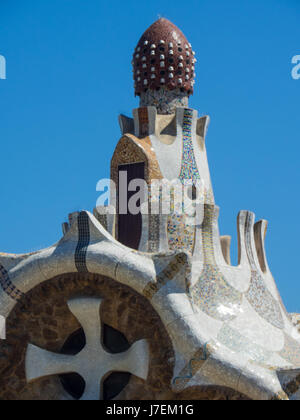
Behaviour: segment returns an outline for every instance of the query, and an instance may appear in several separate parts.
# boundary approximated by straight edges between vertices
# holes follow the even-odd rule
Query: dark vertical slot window
[[[119,214],[118,219],[118,240],[123,244],[133,249],[138,249],[142,232],[142,217],[141,213],[134,215],[128,213],[126,214]],[[131,197],[139,191],[128,192],[128,187],[131,181],[135,179],[145,179],[145,163],[143,162],[141,163],[136,163],[124,165],[119,165],[119,172],[127,172],[127,191],[128,203]],[[142,203],[138,203],[139,206]],[[119,195],[120,197],[120,190]],[[119,209],[119,202],[118,207]]]

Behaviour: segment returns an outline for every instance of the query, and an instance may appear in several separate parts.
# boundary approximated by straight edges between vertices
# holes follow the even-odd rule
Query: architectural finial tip
[[[196,61],[195,54],[190,43],[180,29],[169,20],[163,17],[159,17],[144,33],[140,39],[135,49],[133,59],[133,67],[135,86],[135,94],[139,96],[143,93],[149,90],[153,91],[164,88],[170,91],[178,90],[185,93],[189,97],[193,92],[195,73],[195,65]]]

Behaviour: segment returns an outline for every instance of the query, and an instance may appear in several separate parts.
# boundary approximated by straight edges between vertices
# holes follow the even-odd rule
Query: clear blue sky
[[[189,105],[211,116],[207,145],[217,204],[221,207],[221,233],[233,235],[233,260],[236,261],[236,217],[240,209],[252,210],[261,218],[269,219],[270,224],[267,239],[268,259],[281,293],[289,311],[300,311],[300,277],[298,269],[300,228],[298,216],[300,212],[299,184],[300,180],[299,162],[300,142],[299,118],[300,82],[291,78],[292,57],[300,53],[300,0],[190,0],[186,2],[176,0],[128,1],[76,0],[0,0],[0,53],[7,59],[7,80],[0,80],[1,201],[0,214],[0,251],[20,253],[39,249],[55,243],[61,236],[61,224],[70,212],[82,209],[92,210],[97,199],[96,184],[99,179],[109,175],[109,162],[120,134],[117,119],[119,113],[129,114],[139,104],[133,95],[131,60],[133,49],[144,30],[160,16],[168,18],[180,27],[193,45],[198,57],[196,91]]]

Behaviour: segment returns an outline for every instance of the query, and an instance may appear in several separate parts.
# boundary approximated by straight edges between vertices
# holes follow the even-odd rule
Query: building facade
[[[267,221],[256,221],[253,212],[241,211],[238,217],[239,260],[237,267],[232,265],[230,259],[230,236],[220,237],[218,225],[219,209],[215,202],[204,140],[210,120],[189,107],[189,98],[194,89],[196,57],[191,45],[181,31],[166,19],[159,19],[143,35],[135,48],[132,62],[135,94],[140,98],[140,107],[133,111],[133,117],[120,116],[121,136],[111,161],[111,202],[109,206],[98,206],[93,212],[83,211],[71,214],[64,225],[62,239],[49,248],[27,255],[0,254],[0,316],[6,320],[6,338],[0,341],[0,400],[137,399],[176,400],[185,399],[298,399],[300,395],[300,335],[297,328],[297,317],[287,313],[268,265],[264,245]]]

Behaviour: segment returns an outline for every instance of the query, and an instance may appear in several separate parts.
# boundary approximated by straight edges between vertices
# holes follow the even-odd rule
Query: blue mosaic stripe
[[[89,218],[87,212],[81,212],[78,217],[78,229],[79,235],[77,247],[75,253],[75,264],[78,271],[79,272],[87,273],[88,271],[86,261],[86,257],[87,251],[90,241],[90,237]]]
[[[13,300],[18,301],[25,297],[25,294],[18,289],[11,281],[8,274],[7,270],[0,264],[0,285],[5,293],[13,299]]]
[[[192,180],[195,184],[200,179],[200,175],[197,166],[194,151],[192,137],[193,114],[193,110],[189,109],[185,109],[183,119],[183,151],[181,172],[179,178],[181,181],[188,180]]]
[[[208,342],[204,344],[203,351],[201,348],[200,351],[203,354],[199,357],[195,357],[191,359],[187,365],[182,371],[180,374],[180,376],[176,377],[173,381],[173,385],[176,385],[178,381],[182,381],[186,382],[186,383],[192,379],[194,375],[198,370],[195,373],[192,364],[195,362],[204,362],[209,359],[208,358],[210,354],[209,353],[207,348],[208,346]],[[186,372],[184,376],[183,373]],[[195,354],[199,353],[199,351]]]

